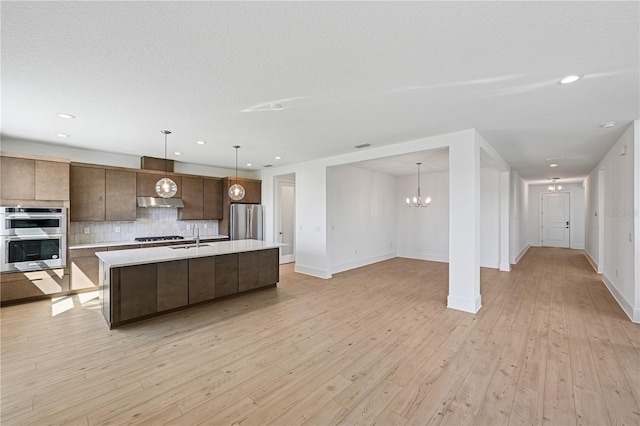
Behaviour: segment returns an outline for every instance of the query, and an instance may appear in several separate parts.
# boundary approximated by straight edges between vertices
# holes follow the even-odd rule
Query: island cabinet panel
[[[214,299],[215,295],[216,275],[216,264],[215,257],[203,257],[197,258],[189,259],[189,272],[188,294],[189,304],[191,304]]]
[[[86,248],[84,249],[77,249],[69,250],[70,266],[71,290],[94,289],[98,287],[99,283],[99,260],[94,253],[105,250],[102,248]]]
[[[105,221],[105,169],[99,168],[76,166],[71,165],[70,192],[70,221]]]
[[[107,221],[136,221],[136,172],[117,170],[106,170],[106,191],[105,189],[106,208],[105,217]]]
[[[221,179],[203,179],[203,220],[219,220],[223,218],[222,201],[222,192],[223,184]]]
[[[246,252],[238,253],[238,283],[239,291],[241,292],[253,289],[259,287],[259,254],[256,250],[251,252]]]
[[[1,165],[0,169],[1,175],[1,182],[0,191],[3,199],[28,200],[35,200],[35,175],[34,160],[30,159],[26,159],[9,157],[0,157]]]
[[[215,257],[215,267],[216,271],[215,288],[215,298],[237,293],[238,293],[238,255],[234,253],[232,254],[219,255]]]
[[[35,200],[69,200],[70,194],[69,179],[70,181],[70,167],[68,163],[48,161],[35,160]]]
[[[279,249],[277,248],[258,251],[259,277],[259,287],[267,286],[276,284],[279,280]]]
[[[177,261],[163,262],[157,264],[157,311],[159,312],[187,305],[189,301],[188,271],[189,272],[188,260],[179,260]]]
[[[112,269],[112,288],[113,320],[115,323],[155,313],[157,312],[157,264],[147,264],[143,265],[129,266]]]
[[[179,215],[181,220],[203,220],[203,178],[182,177],[182,199],[184,204],[184,208],[180,209]]]
[[[159,197],[155,190],[155,186],[158,180],[164,177],[165,174],[137,172],[137,196],[142,196]],[[171,178],[177,184],[177,192],[174,197],[182,197],[182,177],[168,172],[167,177]]]

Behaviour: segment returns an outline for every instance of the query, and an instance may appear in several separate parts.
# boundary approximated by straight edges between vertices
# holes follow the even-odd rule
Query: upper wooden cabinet
[[[221,179],[211,179],[205,178],[203,182],[203,220],[218,220],[223,218],[222,202],[223,196],[223,187]]]
[[[71,192],[70,221],[136,221],[136,173],[132,171],[107,169],[96,167],[90,167],[71,165]]]
[[[182,177],[182,198],[184,205],[184,207],[180,209],[180,220],[203,220],[203,178],[186,177]]]
[[[164,173],[155,173],[137,172],[137,196],[158,197],[155,188],[157,181],[164,177]],[[175,182],[177,186],[177,192],[174,196],[178,198],[182,196],[182,177],[168,172],[167,176]]]
[[[105,169],[100,168],[77,166],[71,165],[70,192],[70,221],[105,221],[105,190],[106,176]]]
[[[118,170],[110,170],[106,170],[105,183],[105,220],[110,221],[135,221],[137,208],[136,199],[136,173],[132,171]]]
[[[228,195],[228,191],[231,186],[236,183],[236,179],[231,177],[225,179],[224,192],[223,196],[228,203],[236,203],[257,204],[261,204],[261,181],[257,180],[238,178],[237,182],[244,187],[245,191],[245,195],[243,199],[239,201],[232,201]]]
[[[7,200],[69,201],[69,166],[68,162],[51,161],[7,156],[2,156],[0,165],[1,173],[1,185],[0,190],[2,199]]]

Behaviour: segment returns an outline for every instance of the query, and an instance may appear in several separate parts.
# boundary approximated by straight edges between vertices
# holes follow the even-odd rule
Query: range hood
[[[183,208],[184,206],[183,200],[179,198],[172,198],[150,197],[137,197],[137,206],[145,208],[159,207],[172,208]]]

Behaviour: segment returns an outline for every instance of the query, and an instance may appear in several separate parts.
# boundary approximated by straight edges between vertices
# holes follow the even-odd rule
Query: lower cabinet
[[[188,284],[189,260],[179,260],[177,261],[164,262],[157,264],[157,311],[160,312],[189,304],[189,288]]]
[[[112,302],[114,306],[113,318],[115,322],[123,321],[152,314],[157,312],[157,264],[146,264],[144,265],[139,265],[116,268],[112,271],[111,283],[113,291],[112,296]]]
[[[69,275],[67,269],[62,268],[49,270],[24,272],[8,273],[0,275],[0,302],[4,303],[9,302],[32,299],[40,297],[69,291]]]
[[[234,254],[230,254],[215,256],[215,267],[216,271],[215,288],[215,298],[238,293],[238,254]]]
[[[251,252],[238,253],[238,286],[240,292],[257,288],[260,286],[259,277],[259,252],[255,251]]]
[[[215,257],[202,257],[189,260],[189,271],[188,296],[189,304],[192,304],[212,299],[215,297],[216,265]]]

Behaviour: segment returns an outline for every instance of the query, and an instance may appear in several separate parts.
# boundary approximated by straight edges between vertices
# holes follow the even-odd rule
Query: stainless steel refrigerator
[[[250,239],[263,240],[263,206],[255,204],[231,204],[230,225],[230,239],[235,240]]]

